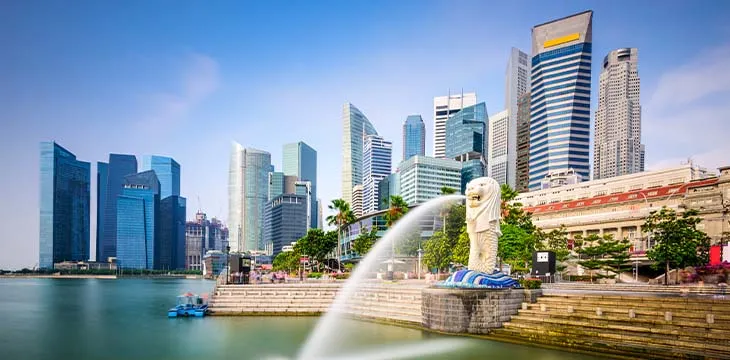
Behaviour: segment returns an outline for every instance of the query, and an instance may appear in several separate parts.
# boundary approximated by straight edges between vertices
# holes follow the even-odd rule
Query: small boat
[[[177,305],[168,310],[168,317],[187,317],[191,316],[196,317],[204,317],[208,309],[207,297],[202,297],[189,292],[179,296],[177,296]]]

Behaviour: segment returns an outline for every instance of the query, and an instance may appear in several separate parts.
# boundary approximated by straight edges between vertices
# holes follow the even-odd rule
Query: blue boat
[[[168,309],[168,317],[204,317],[208,309],[207,299],[191,293],[187,293],[177,297],[177,304],[175,307]]]

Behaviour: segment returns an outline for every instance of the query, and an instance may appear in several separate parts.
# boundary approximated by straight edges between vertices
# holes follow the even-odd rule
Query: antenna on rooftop
[[[201,212],[202,212],[202,208],[200,199],[199,195],[196,195],[198,203],[198,211]]]

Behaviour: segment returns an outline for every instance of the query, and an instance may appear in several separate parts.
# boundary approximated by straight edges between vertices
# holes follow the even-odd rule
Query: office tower
[[[109,154],[109,163],[97,162],[97,237],[96,260],[103,262],[107,261],[111,257],[116,257],[117,235],[117,199],[122,190],[125,176],[137,173],[138,169],[137,159],[134,155],[116,154]]]
[[[229,172],[229,244],[232,252],[243,253],[247,251],[255,251],[264,249],[263,234],[264,209],[268,198],[269,188],[269,173],[273,171],[270,153],[252,148],[244,148],[240,144],[233,142]]]
[[[186,199],[183,197],[172,195],[160,200],[159,227],[158,225],[157,247],[155,251],[156,258],[154,268],[164,270],[185,269],[185,251],[186,239],[185,234],[186,212]]]
[[[309,225],[308,218],[309,218],[307,205],[308,201],[306,195],[288,194],[281,194],[266,205],[265,214],[266,223],[265,228],[265,242],[272,245],[272,256],[275,257],[282,251],[282,247],[297,241],[301,238],[306,235]]]
[[[386,210],[389,206],[390,196],[395,195],[400,195],[400,173],[396,172],[389,175],[378,183],[378,198],[379,196],[378,209],[381,210]]]
[[[630,174],[644,171],[644,146],[641,142],[641,124],[640,79],[638,73],[638,48],[622,48],[610,52],[604,59],[599,82],[599,93],[598,108],[595,114],[593,180],[601,179]]]
[[[309,181],[297,181],[295,184],[295,190],[294,194],[304,196],[307,213],[306,216],[307,223],[306,230],[312,228],[313,222],[311,217],[313,213],[317,209],[314,209],[315,204],[314,199],[312,195],[313,189],[312,183]]]
[[[377,135],[369,135],[364,137],[363,152],[363,180],[362,211],[364,215],[378,210],[378,182],[390,174],[392,165],[392,143]]]
[[[124,177],[121,193],[118,195],[117,206],[117,259],[118,267],[124,269],[153,269],[156,255],[156,241],[159,223],[160,189],[160,184],[155,171],[150,170],[129,175]]]
[[[342,199],[349,203],[352,203],[352,191],[354,186],[362,183],[362,159],[363,137],[367,135],[377,135],[377,132],[372,124],[362,112],[353,105],[349,103],[345,103],[343,107],[343,157],[342,180]]]
[[[510,157],[508,151],[511,147],[508,142],[509,124],[510,119],[509,110],[504,110],[489,117],[488,132],[487,151],[488,157],[487,161],[488,167],[487,175],[493,178],[500,184],[509,184],[508,177],[511,168],[516,164],[510,163]]]
[[[420,204],[442,195],[441,190],[444,186],[457,190],[461,188],[461,173],[462,163],[451,159],[443,159],[421,156],[415,156],[399,164],[399,180],[400,194],[408,205]]]
[[[518,146],[517,135],[518,99],[528,93],[530,89],[530,85],[531,69],[529,55],[516,48],[512,48],[511,50],[506,72],[505,87],[505,108],[508,114],[507,135],[507,161],[506,159],[507,168],[506,183],[515,189],[517,180],[517,160]]]
[[[352,198],[351,209],[354,215],[357,219],[363,215],[363,185],[359,184],[353,187],[352,192]]]
[[[477,101],[476,97],[476,93],[470,93],[464,94],[463,92],[460,94],[451,94],[434,98],[434,157],[438,158],[442,158],[446,157],[446,138],[447,134],[446,125],[447,119],[452,115],[458,112],[463,108],[475,105]]]
[[[406,120],[403,126],[403,160],[406,160],[412,156],[418,155],[425,156],[425,125],[420,115],[409,115]]]
[[[486,161],[485,156],[487,148],[486,141],[488,137],[488,130],[487,125],[488,119],[486,106],[484,102],[464,108],[460,111],[450,117],[446,123],[446,150],[445,154],[446,158],[456,160],[462,163],[461,169],[462,175],[461,185],[458,189],[463,193],[468,182],[475,178],[481,177],[486,174]]]
[[[89,260],[90,238],[90,163],[76,160],[75,155],[54,142],[40,142],[40,186],[39,239],[39,268],[52,269],[55,263],[65,261],[85,261]]]
[[[532,55],[530,141],[529,168],[530,173],[529,188],[535,190],[540,188],[542,180],[550,173],[573,170],[583,178],[589,178],[589,139],[592,33],[592,10],[584,12],[535,26],[532,30]]]
[[[167,198],[169,196],[173,195],[180,196],[180,175],[181,177],[180,165],[173,159],[169,157],[159,156],[148,156],[150,155],[142,157],[142,165],[140,171],[154,170],[160,182],[160,195],[161,199]]]
[[[317,228],[322,229],[324,229],[323,224],[324,219],[323,218],[323,204],[321,198],[318,198],[317,200],[318,214],[318,224]]]
[[[194,221],[187,221],[185,225],[185,268],[189,270],[202,270],[204,257],[207,251],[223,251],[227,245],[228,231],[221,221],[215,218],[208,220],[205,213],[198,211]]]
[[[529,162],[530,140],[530,93],[526,93],[518,99],[517,114],[517,148],[516,171],[516,183],[515,190],[519,192],[527,192],[529,187]]]
[[[277,172],[276,171],[268,173],[269,179],[269,185],[268,196],[267,201],[271,201],[278,196],[284,193],[284,185],[285,177],[283,172]]]
[[[311,185],[312,206],[310,216],[310,228],[316,228],[318,223],[317,204],[316,206],[317,192],[317,152],[311,147],[302,141],[293,143],[283,145],[283,173],[288,176],[294,176],[301,181],[309,181]]]

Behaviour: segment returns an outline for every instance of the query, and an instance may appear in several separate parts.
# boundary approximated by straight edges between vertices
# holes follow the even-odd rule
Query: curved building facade
[[[592,11],[586,11],[581,13],[535,26],[532,30],[532,50],[529,171],[529,189],[535,190],[540,188],[540,184],[546,175],[552,172],[573,169],[585,179],[589,179],[589,150],[592,38]]]
[[[413,156],[418,155],[425,156],[425,125],[421,116],[419,115],[409,115],[406,120],[403,126],[403,160],[406,160]]]
[[[342,198],[350,204],[352,201],[352,189],[354,185],[362,184],[363,178],[362,159],[363,161],[363,136],[368,135],[378,135],[373,125],[360,110],[350,103],[346,103],[343,107],[343,148],[342,187]]]
[[[273,171],[270,153],[261,150],[250,148],[246,148],[235,142],[232,149],[229,173],[229,214],[230,244],[231,252],[241,252],[263,250],[265,246],[263,238],[264,210],[269,194],[269,173]]]

